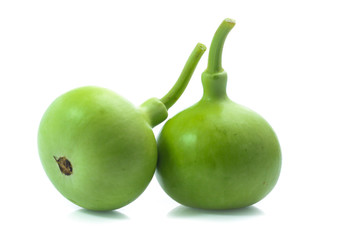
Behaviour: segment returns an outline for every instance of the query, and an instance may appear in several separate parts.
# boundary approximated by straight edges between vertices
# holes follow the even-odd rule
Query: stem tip
[[[200,43],[198,43],[196,47],[197,48],[199,48],[202,52],[203,54],[205,52],[207,48],[204,44]]]
[[[236,23],[237,22],[233,19],[227,18],[223,21],[226,22],[229,24],[233,25],[233,27]]]

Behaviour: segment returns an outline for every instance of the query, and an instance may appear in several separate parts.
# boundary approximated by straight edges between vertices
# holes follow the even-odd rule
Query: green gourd
[[[156,141],[152,128],[167,118],[167,111],[177,100],[185,89],[201,57],[206,49],[204,45],[198,43],[190,56],[178,80],[170,91],[160,100],[156,98],[150,99],[137,108],[121,96],[107,89],[91,86],[74,89],[60,96],[48,107],[41,120],[38,133],[38,144],[39,154],[44,170],[53,184],[61,194],[72,202],[84,208],[92,210],[111,210],[120,208],[128,204],[138,197],[145,189],[151,180],[156,168],[157,156],[157,148]]]
[[[168,195],[181,204],[192,207],[206,209],[228,209],[245,207],[253,204],[264,198],[274,187],[279,177],[281,166],[281,150],[277,137],[270,125],[259,115],[253,111],[236,103],[228,98],[226,93],[227,75],[222,66],[222,53],[225,40],[229,32],[235,26],[235,20],[225,19],[217,30],[213,38],[210,49],[207,69],[202,73],[203,97],[199,102],[170,119],[163,127],[158,138],[158,151],[157,180]]]

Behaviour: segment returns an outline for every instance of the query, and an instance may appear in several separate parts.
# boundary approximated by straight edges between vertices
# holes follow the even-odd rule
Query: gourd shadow
[[[129,218],[128,216],[124,214],[117,211],[95,211],[84,209],[78,209],[70,214],[70,217],[73,219],[90,222],[106,221],[111,220],[128,220]]]
[[[255,206],[251,206],[243,208],[226,210],[210,210],[198,209],[184,206],[180,205],[171,210],[168,214],[168,217],[173,218],[197,219],[201,219],[224,220],[235,220],[248,218],[260,216],[264,215],[264,212]]]

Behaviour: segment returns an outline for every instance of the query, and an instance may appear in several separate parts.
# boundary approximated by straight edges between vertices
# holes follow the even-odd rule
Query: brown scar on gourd
[[[61,157],[57,158],[58,157],[53,156],[59,167],[61,172],[64,174],[68,176],[72,174],[73,170],[71,162],[65,157]]]

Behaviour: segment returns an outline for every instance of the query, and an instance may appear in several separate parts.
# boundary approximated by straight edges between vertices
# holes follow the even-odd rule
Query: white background
[[[278,1],[259,0],[223,1],[216,0],[132,1],[36,1],[1,0],[0,5],[0,79],[1,83],[0,106],[1,195],[0,200],[0,239],[211,239],[310,239],[316,237],[320,239],[343,239],[344,143],[343,89],[344,75],[344,7],[341,0],[311,1],[300,0]],[[260,113],[274,128],[282,145],[283,164],[280,180],[273,191],[265,199],[251,207],[233,211],[203,211],[182,207],[167,196],[154,178],[144,193],[133,203],[114,212],[96,213],[83,210],[64,199],[54,188],[45,175],[38,156],[36,138],[40,118],[51,102],[62,93],[79,86],[96,85],[111,89],[138,105],[150,97],[162,97],[175,82],[188,56],[198,41],[209,47],[213,34],[223,19],[228,17],[236,19],[237,24],[228,36],[223,53],[223,66],[228,73],[228,94],[231,99]],[[200,75],[206,67],[207,53],[203,57],[185,93],[170,111],[170,117],[198,101],[202,94]],[[153,130],[158,136],[162,124]]]

